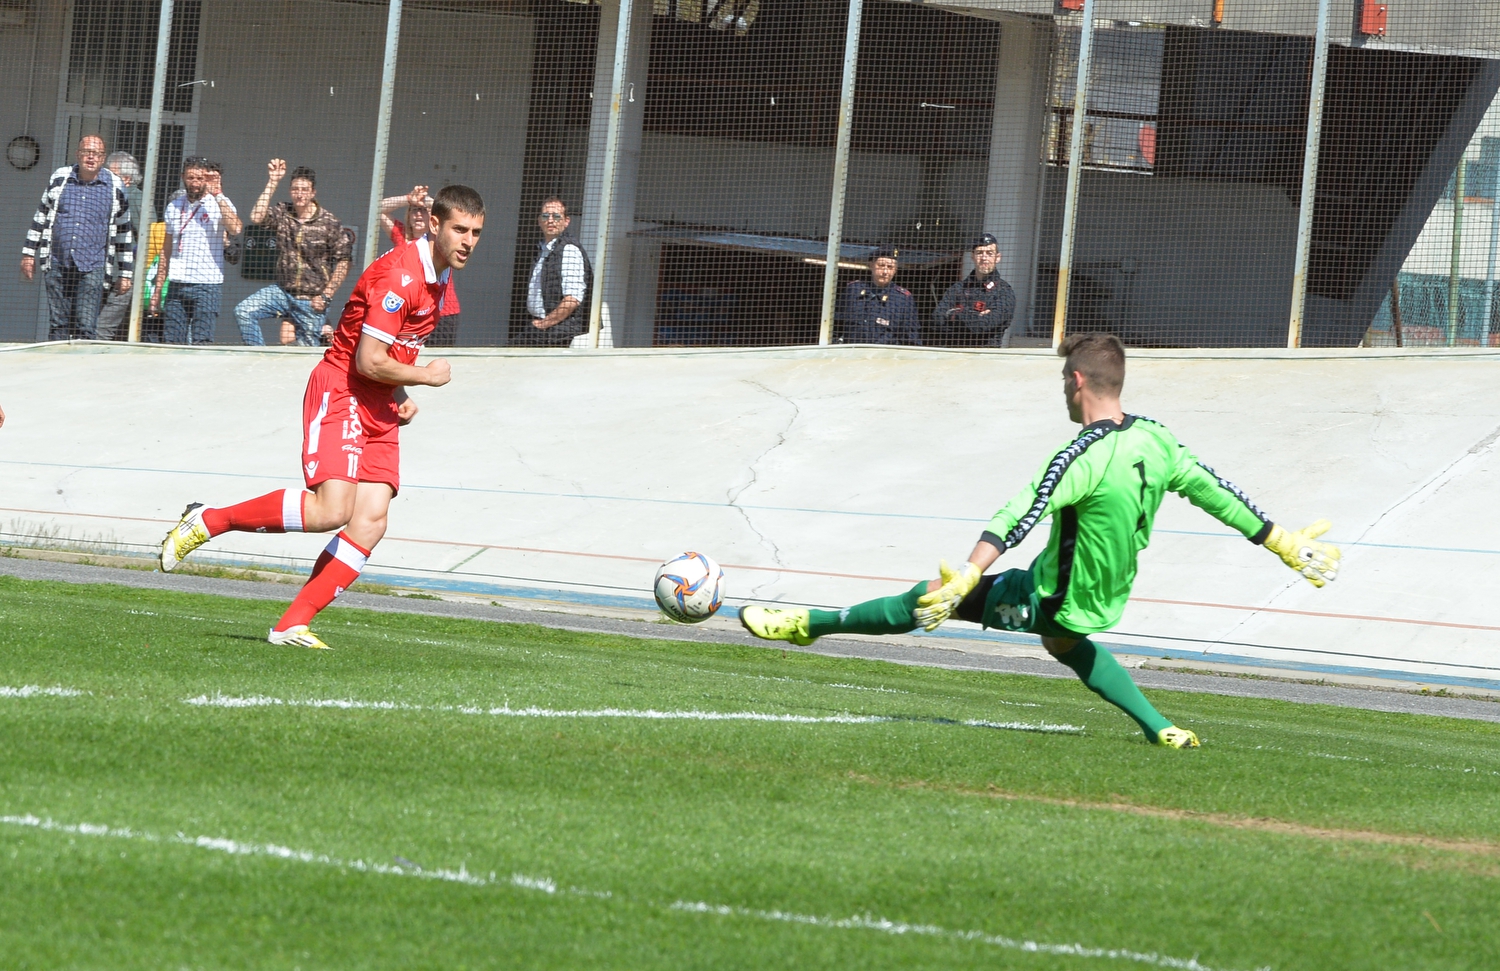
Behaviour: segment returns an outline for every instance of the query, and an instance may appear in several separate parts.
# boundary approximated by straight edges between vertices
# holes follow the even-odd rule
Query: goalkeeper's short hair
[[[1090,387],[1103,394],[1118,395],[1123,388],[1125,373],[1125,348],[1114,334],[1100,333],[1089,333],[1066,337],[1057,349],[1058,355],[1065,358],[1064,372],[1068,374],[1077,371],[1084,374]]]

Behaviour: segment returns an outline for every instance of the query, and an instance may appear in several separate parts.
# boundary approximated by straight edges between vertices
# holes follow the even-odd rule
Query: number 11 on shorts
[[[348,459],[348,478],[357,481],[357,469],[359,457],[356,453],[349,453],[347,457]]]

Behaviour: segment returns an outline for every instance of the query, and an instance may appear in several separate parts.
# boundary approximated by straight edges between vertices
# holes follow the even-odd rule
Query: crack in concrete
[[[727,504],[739,512],[749,529],[756,535],[762,546],[769,550],[773,562],[779,567],[785,567],[779,547],[774,540],[756,526],[748,511],[736,503],[745,492],[758,483],[759,473],[758,467],[770,454],[786,443],[789,431],[800,417],[800,407],[794,399],[770,388],[758,381],[748,379],[746,383],[783,401],[792,408],[791,415],[785,425],[777,433],[776,441],[759,454],[748,466],[749,480],[737,488],[731,488],[726,494]],[[780,573],[775,573],[749,590],[750,595],[754,596],[767,585],[779,579]]]

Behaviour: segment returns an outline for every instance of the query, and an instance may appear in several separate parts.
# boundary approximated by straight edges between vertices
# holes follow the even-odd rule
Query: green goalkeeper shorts
[[[1058,625],[1042,611],[1034,577],[1030,569],[1013,569],[994,575],[984,576],[976,587],[960,604],[955,613],[961,619],[979,624],[983,627],[1033,633],[1046,637],[1070,639],[1081,639],[1087,636]]]

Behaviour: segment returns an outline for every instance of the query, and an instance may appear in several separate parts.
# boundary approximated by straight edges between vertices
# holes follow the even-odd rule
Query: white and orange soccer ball
[[[723,571],[713,559],[701,553],[688,551],[666,561],[657,569],[654,586],[655,599],[662,611],[673,620],[684,623],[697,623],[711,617],[723,603],[724,583]]]

